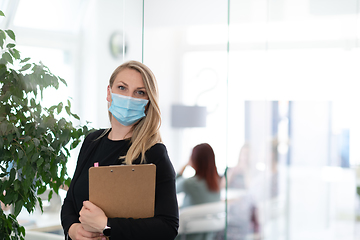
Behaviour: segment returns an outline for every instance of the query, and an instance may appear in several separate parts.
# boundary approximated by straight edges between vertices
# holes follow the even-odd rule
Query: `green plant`
[[[65,184],[69,185],[70,179],[67,175],[66,164],[70,154],[70,150],[76,147],[85,135],[90,131],[86,125],[74,127],[72,122],[58,115],[62,112],[66,112],[66,118],[79,120],[79,117],[70,111],[71,105],[68,99],[66,105],[61,102],[49,108],[44,108],[41,102],[44,90],[50,87],[58,88],[60,84],[66,84],[65,80],[52,74],[48,68],[41,63],[31,63],[29,58],[21,58],[19,51],[15,49],[15,35],[13,31],[0,29],[0,45],[1,49],[0,70],[0,191],[0,200],[3,204],[13,206],[12,213],[7,214],[0,208],[0,239],[24,239],[25,233],[24,227],[20,226],[17,220],[17,216],[24,206],[29,213],[34,212],[37,201],[42,209],[42,202],[38,195],[43,193],[46,189],[50,189],[49,200],[52,196],[53,192],[58,193],[59,188]],[[0,16],[4,17],[4,13],[0,10]]]

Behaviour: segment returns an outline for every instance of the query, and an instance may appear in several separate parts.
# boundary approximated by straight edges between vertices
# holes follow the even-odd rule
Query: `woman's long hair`
[[[156,79],[153,73],[147,66],[140,62],[136,61],[129,61],[124,63],[115,69],[110,78],[109,84],[111,89],[115,80],[115,79],[120,72],[125,69],[132,69],[137,71],[141,74],[145,88],[149,98],[149,102],[145,112],[146,116],[136,123],[131,129],[132,133],[131,141],[131,145],[126,155],[127,156],[121,156],[120,159],[124,159],[125,164],[129,165],[141,155],[141,163],[144,163],[146,161],[145,156],[145,152],[154,145],[162,141],[159,131],[160,126],[161,122],[160,109],[158,103],[158,89]],[[108,130],[103,133],[104,136],[109,130]],[[109,112],[110,121],[111,119],[111,113]]]
[[[190,158],[192,167],[195,169],[195,175],[201,179],[205,179],[209,190],[216,192],[220,190],[220,178],[218,174],[215,162],[215,155],[213,150],[211,146],[205,142],[194,147]]]

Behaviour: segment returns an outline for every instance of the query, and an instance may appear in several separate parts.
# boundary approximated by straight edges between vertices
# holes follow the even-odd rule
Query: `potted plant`
[[[19,51],[15,47],[15,35],[13,31],[0,29],[0,45],[1,49],[0,70],[0,201],[4,205],[12,206],[13,211],[7,214],[0,208],[0,239],[24,239],[26,229],[18,223],[17,216],[24,207],[30,213],[34,211],[37,202],[42,207],[42,202],[38,195],[44,193],[46,189],[50,189],[48,199],[52,197],[53,192],[57,193],[64,184],[68,186],[71,180],[67,174],[66,164],[70,154],[70,150],[76,147],[85,135],[90,131],[86,125],[74,127],[71,120],[80,119],[77,115],[71,112],[71,104],[68,99],[66,105],[62,102],[48,108],[43,107],[41,100],[45,90],[52,87],[58,89],[60,84],[66,84],[65,80],[51,73],[49,69],[41,63],[32,63],[30,58],[22,58]],[[66,118],[58,116],[62,112],[66,114]],[[4,13],[0,10],[0,17],[5,17]]]

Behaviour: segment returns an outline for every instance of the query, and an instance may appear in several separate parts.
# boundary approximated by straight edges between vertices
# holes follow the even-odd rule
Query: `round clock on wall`
[[[110,51],[112,55],[114,58],[118,58],[123,55],[126,51],[126,47],[123,33],[119,31],[115,31],[110,37]]]

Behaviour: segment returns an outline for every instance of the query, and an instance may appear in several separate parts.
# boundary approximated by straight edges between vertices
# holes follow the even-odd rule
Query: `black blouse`
[[[129,239],[134,240],[139,239],[159,239],[170,240],[176,238],[179,221],[178,216],[178,209],[175,186],[175,172],[168,156],[166,148],[163,144],[158,143],[149,149],[145,154],[146,163],[152,163],[156,165],[155,211],[154,217],[142,219],[120,218],[113,218],[109,219],[112,228],[110,239]],[[79,222],[79,212],[82,207],[82,202],[89,199],[88,178],[88,170],[95,162],[99,162],[99,166],[118,165],[123,161],[117,158],[125,155],[130,146],[130,140],[111,141],[107,135],[99,139],[96,138],[105,130],[99,130],[88,135],[85,140],[81,148],[76,169],[61,211],[61,219],[65,235],[72,224]],[[134,163],[139,165],[140,161],[140,156]]]

